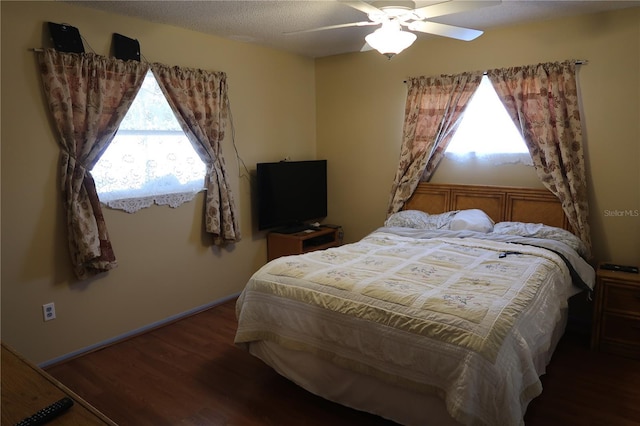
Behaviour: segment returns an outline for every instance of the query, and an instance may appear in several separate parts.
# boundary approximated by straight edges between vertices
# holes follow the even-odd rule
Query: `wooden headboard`
[[[405,203],[404,210],[419,210],[434,214],[455,210],[472,209],[470,208],[480,209],[487,213],[495,222],[510,221],[541,223],[573,231],[562,209],[559,199],[548,190],[542,189],[476,185],[444,184],[434,184],[422,181],[418,186],[411,198]]]

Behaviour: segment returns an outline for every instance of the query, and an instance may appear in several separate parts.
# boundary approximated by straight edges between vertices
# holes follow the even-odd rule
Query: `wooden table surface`
[[[46,424],[53,426],[57,425],[74,426],[108,425],[118,426],[78,396],[44,371],[21,356],[11,348],[2,343],[1,348],[1,425],[14,425],[18,422],[66,396],[74,400],[74,405],[63,414]]]

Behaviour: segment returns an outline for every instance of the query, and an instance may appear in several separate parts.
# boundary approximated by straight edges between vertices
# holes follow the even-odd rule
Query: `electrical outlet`
[[[52,320],[56,318],[55,305],[53,302],[42,305],[43,315],[43,319],[44,321],[48,321]]]

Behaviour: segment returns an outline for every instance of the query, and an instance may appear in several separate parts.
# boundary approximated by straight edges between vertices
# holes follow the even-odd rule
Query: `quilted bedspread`
[[[572,284],[571,271],[561,255],[541,247],[475,238],[454,238],[439,234],[427,239],[398,234],[382,229],[355,243],[332,249],[276,259],[263,267],[249,281],[237,304],[238,327],[236,343],[242,346],[254,341],[267,340],[291,349],[308,352],[344,367],[415,391],[440,395],[453,418],[464,424],[520,425],[529,401],[542,392],[539,377],[548,361],[536,359],[536,354],[550,351],[551,335],[569,298],[578,291]]]

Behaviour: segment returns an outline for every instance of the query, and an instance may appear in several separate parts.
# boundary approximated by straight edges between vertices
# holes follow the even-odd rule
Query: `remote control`
[[[74,403],[72,399],[65,397],[46,407],[31,416],[24,419],[14,426],[31,426],[42,425],[67,411]]]
[[[503,252],[499,254],[499,258],[505,258],[509,255],[517,255],[522,254],[521,252],[513,251],[506,251],[508,252]]]
[[[632,273],[639,273],[639,271],[638,267],[634,266],[626,266],[607,263],[601,265],[601,269],[602,269],[625,272]]]

